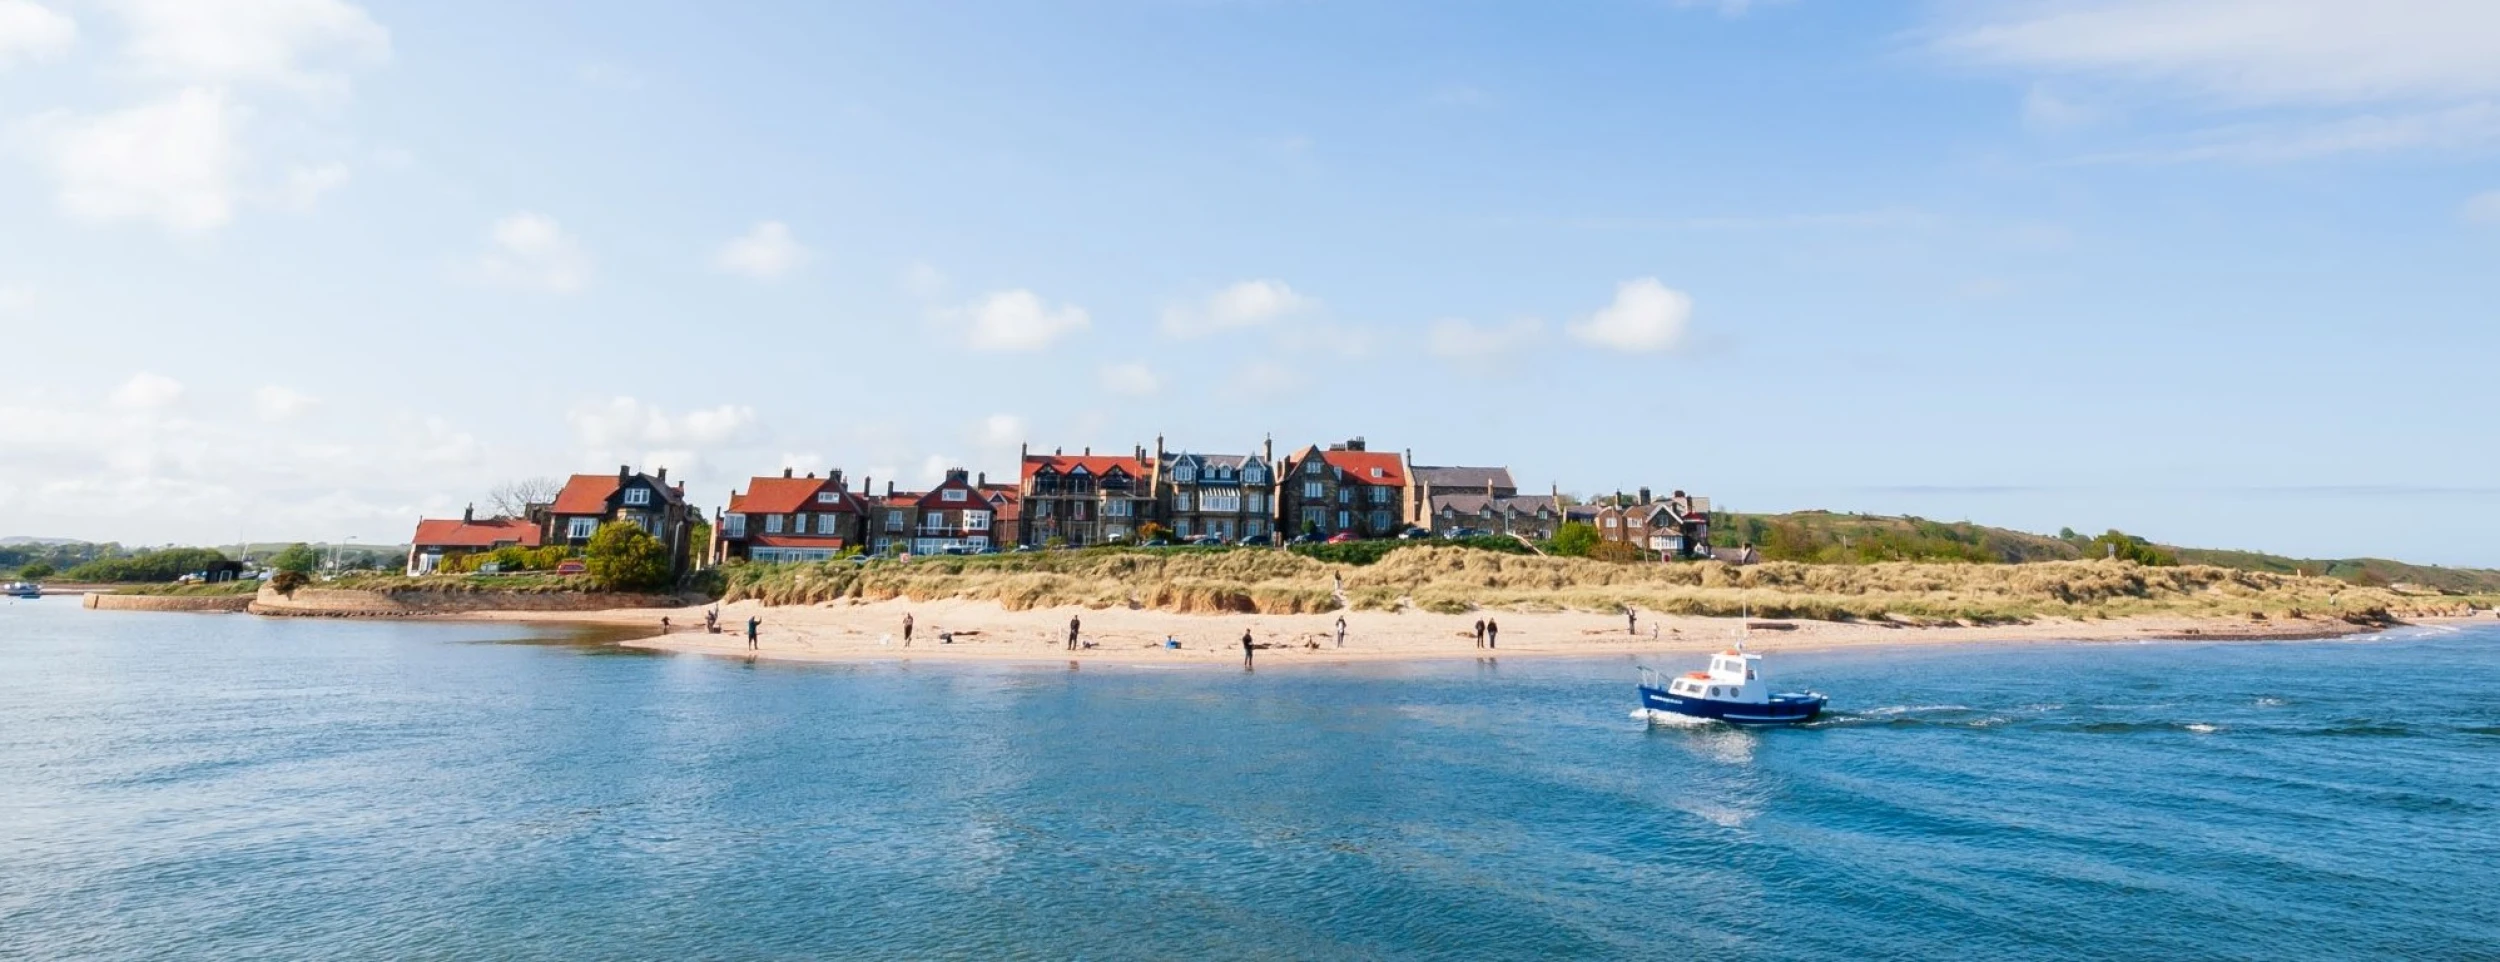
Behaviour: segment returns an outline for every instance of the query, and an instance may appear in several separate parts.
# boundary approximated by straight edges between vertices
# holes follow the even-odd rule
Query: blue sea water
[[[1636,719],[1629,659],[1493,660],[1258,672],[916,664],[809,665],[625,653],[504,626],[310,621],[84,611],[59,599],[0,604],[0,957],[231,959],[983,958],[2500,959],[2500,625],[2329,642],[1992,647],[1774,656],[1781,676],[1833,694],[1836,717],[1796,730],[1654,727]]]

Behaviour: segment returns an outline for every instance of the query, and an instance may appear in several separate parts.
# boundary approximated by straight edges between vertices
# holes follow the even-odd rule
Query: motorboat
[[[1763,673],[1761,654],[1744,651],[1741,645],[1712,655],[1706,669],[1668,677],[1649,667],[1640,668],[1639,692],[1643,711],[1654,721],[1662,716],[1715,720],[1738,725],[1792,724],[1811,720],[1820,714],[1829,700],[1820,692],[1775,692]]]

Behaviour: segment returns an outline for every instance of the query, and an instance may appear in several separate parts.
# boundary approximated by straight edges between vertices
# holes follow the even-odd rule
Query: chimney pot
[[[805,475],[806,479],[815,479],[816,475],[812,470]]]
[[[785,467],[784,471],[783,478],[789,479],[794,477],[794,469],[790,467]]]
[[[464,522],[474,521],[474,506],[472,504],[464,507]]]
[[[621,479],[629,477],[631,473],[630,465],[620,465],[618,476]]]
[[[976,477],[976,486],[986,486],[986,472],[982,471]]]
[[[1652,490],[1646,487],[1641,487],[1638,492],[1640,503],[1645,504],[1651,503],[1652,499]]]

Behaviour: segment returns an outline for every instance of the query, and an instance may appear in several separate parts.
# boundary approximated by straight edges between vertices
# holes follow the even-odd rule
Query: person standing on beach
[[[1485,648],[1498,648],[1498,622],[1488,619],[1484,624],[1485,630]]]
[[[910,647],[914,628],[914,620],[912,615],[907,612],[903,620],[902,635],[904,647]]]
[[[1344,644],[1347,630],[1347,623],[1342,615],[1335,620],[1335,644],[1336,648],[1342,648]]]
[[[1487,625],[1486,620],[1479,618],[1474,625],[1475,646],[1482,649],[1485,645],[1486,629]]]
[[[1081,624],[1079,617],[1072,616],[1069,626],[1066,642],[1066,649],[1072,651],[1077,650]]]
[[[669,633],[673,630],[671,626],[671,621],[669,617],[664,615],[661,620],[663,630],[663,634]]]
[[[1627,619],[1627,634],[1637,636],[1637,609],[1628,604],[1624,606]]]
[[[1242,646],[1244,654],[1244,660],[1245,670],[1253,667],[1254,650],[1253,635],[1249,629],[1245,629],[1242,639]]]
[[[752,616],[746,622],[746,637],[750,650],[758,649],[758,640],[760,625],[760,618]]]

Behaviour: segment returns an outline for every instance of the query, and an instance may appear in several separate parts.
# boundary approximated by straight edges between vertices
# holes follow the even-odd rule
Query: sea
[[[1493,658],[1271,670],[919,663],[804,664],[630,652],[582,629],[89,611],[61,598],[0,603],[0,959],[2500,959],[2500,625],[2413,628],[2328,642],[1985,645],[1772,655],[1778,679],[1829,693],[1835,713],[1810,727],[1763,731],[1654,724],[1634,717],[1637,665],[1683,670],[1693,658]]]

